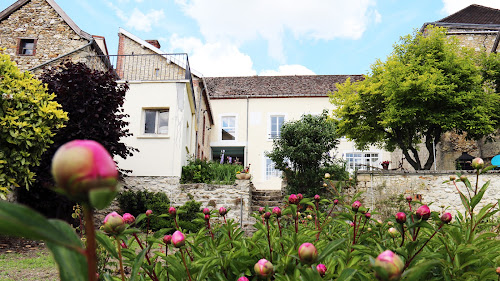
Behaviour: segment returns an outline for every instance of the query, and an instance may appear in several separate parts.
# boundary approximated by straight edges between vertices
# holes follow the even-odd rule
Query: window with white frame
[[[269,139],[273,139],[280,138],[281,134],[281,128],[284,122],[285,118],[285,116],[281,115],[274,115],[270,116],[270,130]]]
[[[235,140],[236,132],[236,117],[234,116],[223,116],[221,119],[221,139],[224,140]]]
[[[168,134],[168,129],[169,109],[144,109],[144,127],[143,134]]]
[[[266,180],[268,180],[272,178],[273,177],[281,177],[282,173],[282,171],[275,168],[275,163],[270,159],[266,157],[266,162],[265,171],[266,169],[265,176]]]
[[[352,153],[347,153],[346,152],[345,157],[347,161],[347,166],[348,170],[372,170],[372,167],[376,167],[378,163],[379,159],[379,155],[378,153],[368,152],[350,152]]]

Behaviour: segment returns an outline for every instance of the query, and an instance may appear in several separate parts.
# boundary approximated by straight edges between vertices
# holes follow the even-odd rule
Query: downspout
[[[198,127],[199,128],[203,125],[200,125],[199,120],[200,114],[203,114],[203,111],[201,105],[202,96],[204,89],[205,91],[205,86],[202,80],[201,79],[198,83],[198,86],[202,81],[203,88],[200,87],[200,92],[198,104],[198,109],[199,113],[197,114],[196,115],[196,123]],[[198,159],[199,157],[199,151],[198,147],[199,143],[199,132],[200,130],[199,129],[196,131],[196,135],[195,140],[196,138],[195,145],[195,159]],[[200,128],[203,130],[205,130],[205,128]]]
[[[245,158],[245,166],[248,166],[248,157],[249,133],[249,98],[247,94],[246,97],[246,141]]]

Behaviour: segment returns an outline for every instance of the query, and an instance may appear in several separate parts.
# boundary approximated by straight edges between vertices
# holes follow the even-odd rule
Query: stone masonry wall
[[[188,201],[193,199],[202,203],[202,208],[207,207],[210,209],[217,209],[224,207],[231,210],[228,213],[228,217],[233,219],[237,222],[240,222],[241,206],[243,210],[243,226],[248,225],[253,220],[250,216],[251,210],[251,197],[252,185],[249,180],[236,180],[235,185],[223,185],[205,184],[201,183],[197,184],[179,184],[179,178],[175,177],[147,177],[126,177],[123,182],[125,190],[129,189],[134,190],[147,190],[151,192],[164,192],[170,200],[172,205],[177,206],[182,205]]]
[[[458,211],[464,212],[459,195],[455,187],[451,182],[443,183],[445,181],[449,180],[450,175],[456,175],[456,171],[421,171],[410,173],[403,173],[395,171],[364,171],[357,174],[358,183],[355,189],[348,191],[352,194],[359,191],[364,191],[363,198],[363,202],[367,207],[378,209],[390,206],[397,208],[396,201],[409,195],[414,196],[418,194],[422,195],[422,202],[426,204],[434,203],[429,207],[434,211],[442,211],[443,206],[451,208],[447,209],[454,214]],[[488,203],[496,203],[500,196],[500,171],[493,171],[479,176],[479,189],[485,182],[490,181],[490,185],[481,202],[476,209],[477,210]],[[476,180],[475,174],[464,171],[457,171],[466,175],[474,187]],[[462,193],[467,194],[467,190],[462,183],[457,183],[458,188]]]
[[[6,19],[0,22],[0,47],[5,48],[5,53],[10,55],[12,60],[16,62],[22,71],[29,69],[43,63],[81,47],[88,43],[88,40],[82,38],[72,30],[51,6],[44,0],[32,0],[21,8],[14,12]],[[36,44],[35,55],[31,56],[23,56],[17,55],[18,45],[19,38],[30,38],[37,39]]]

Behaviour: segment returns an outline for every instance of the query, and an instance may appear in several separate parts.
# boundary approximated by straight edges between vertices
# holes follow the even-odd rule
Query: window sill
[[[165,135],[157,134],[159,135],[153,134],[151,135],[142,135],[135,137],[138,139],[169,139],[170,137],[169,135]]]

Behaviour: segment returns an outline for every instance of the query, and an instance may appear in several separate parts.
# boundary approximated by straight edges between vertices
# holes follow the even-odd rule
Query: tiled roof
[[[475,4],[473,4],[453,14],[436,22],[445,23],[454,23],[477,24],[500,24],[500,10],[496,9]]]
[[[209,94],[212,99],[223,98],[234,98],[259,97],[263,98],[268,97],[326,97],[328,92],[336,90],[335,84],[345,82],[348,77],[355,81],[363,79],[363,75],[298,75],[296,76],[259,76],[237,77],[205,77],[206,86]]]

